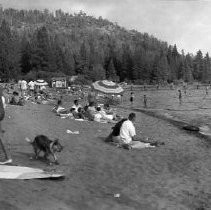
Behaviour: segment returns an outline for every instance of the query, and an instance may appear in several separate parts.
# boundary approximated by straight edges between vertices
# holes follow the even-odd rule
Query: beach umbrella
[[[115,83],[111,81],[105,80],[99,80],[101,81],[97,81],[92,84],[92,88],[96,91],[97,91],[107,94],[120,94],[125,90],[122,87]]]
[[[40,86],[45,86],[49,84],[45,81],[40,79],[35,81],[35,85]]]

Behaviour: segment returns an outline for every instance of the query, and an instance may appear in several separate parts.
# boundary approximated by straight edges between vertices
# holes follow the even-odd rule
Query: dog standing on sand
[[[38,156],[41,151],[44,153],[44,157],[47,161],[48,159],[49,154],[50,156],[51,154],[54,159],[54,162],[57,164],[59,164],[55,153],[57,152],[61,152],[63,150],[63,146],[60,144],[58,139],[52,140],[50,140],[47,136],[43,135],[39,135],[35,137],[34,140],[30,140],[29,138],[24,139],[31,144],[34,150],[35,154],[35,158],[38,159]]]

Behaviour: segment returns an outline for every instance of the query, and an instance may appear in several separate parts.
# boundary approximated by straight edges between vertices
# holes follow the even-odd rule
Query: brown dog
[[[47,136],[43,135],[37,135],[33,141],[32,142],[29,138],[25,138],[27,139],[25,140],[31,144],[32,144],[35,154],[35,158],[38,159],[38,156],[41,151],[44,153],[44,157],[47,161],[48,160],[48,156],[51,155],[53,156],[54,160],[55,163],[58,164],[58,162],[57,158],[55,154],[57,152],[61,152],[63,150],[63,146],[60,144],[58,139],[52,140],[50,140]]]

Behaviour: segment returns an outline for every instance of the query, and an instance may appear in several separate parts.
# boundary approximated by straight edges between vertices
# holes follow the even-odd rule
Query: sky
[[[191,53],[195,54],[200,48],[204,55],[207,51],[211,56],[211,0],[102,0],[28,0],[0,0],[0,4],[5,8],[10,7],[20,9],[38,9],[42,10],[46,8],[53,12],[57,9],[61,9],[67,12],[73,13],[82,10],[88,15],[92,15],[96,17],[101,16],[113,22],[116,22],[127,29],[134,29],[142,33],[146,32],[162,41],[166,41],[172,45],[176,44],[180,52],[183,49],[185,53]]]

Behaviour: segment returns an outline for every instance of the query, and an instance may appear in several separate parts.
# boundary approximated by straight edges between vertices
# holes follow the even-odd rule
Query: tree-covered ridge
[[[31,75],[31,77],[49,77],[56,74],[75,75],[79,75],[86,80],[92,81],[105,78],[117,81],[122,81],[129,80],[138,83],[170,82],[176,80],[181,79],[188,82],[193,80],[204,81],[202,82],[211,80],[211,69],[210,58],[208,52],[204,57],[200,49],[196,55],[179,53],[176,46],[170,46],[165,42],[163,42],[148,34],[126,29],[101,17],[97,18],[86,15],[83,11],[76,14],[71,14],[58,10],[54,13],[48,11],[4,9],[0,8],[0,77],[7,79],[17,78],[18,74],[27,75]]]

